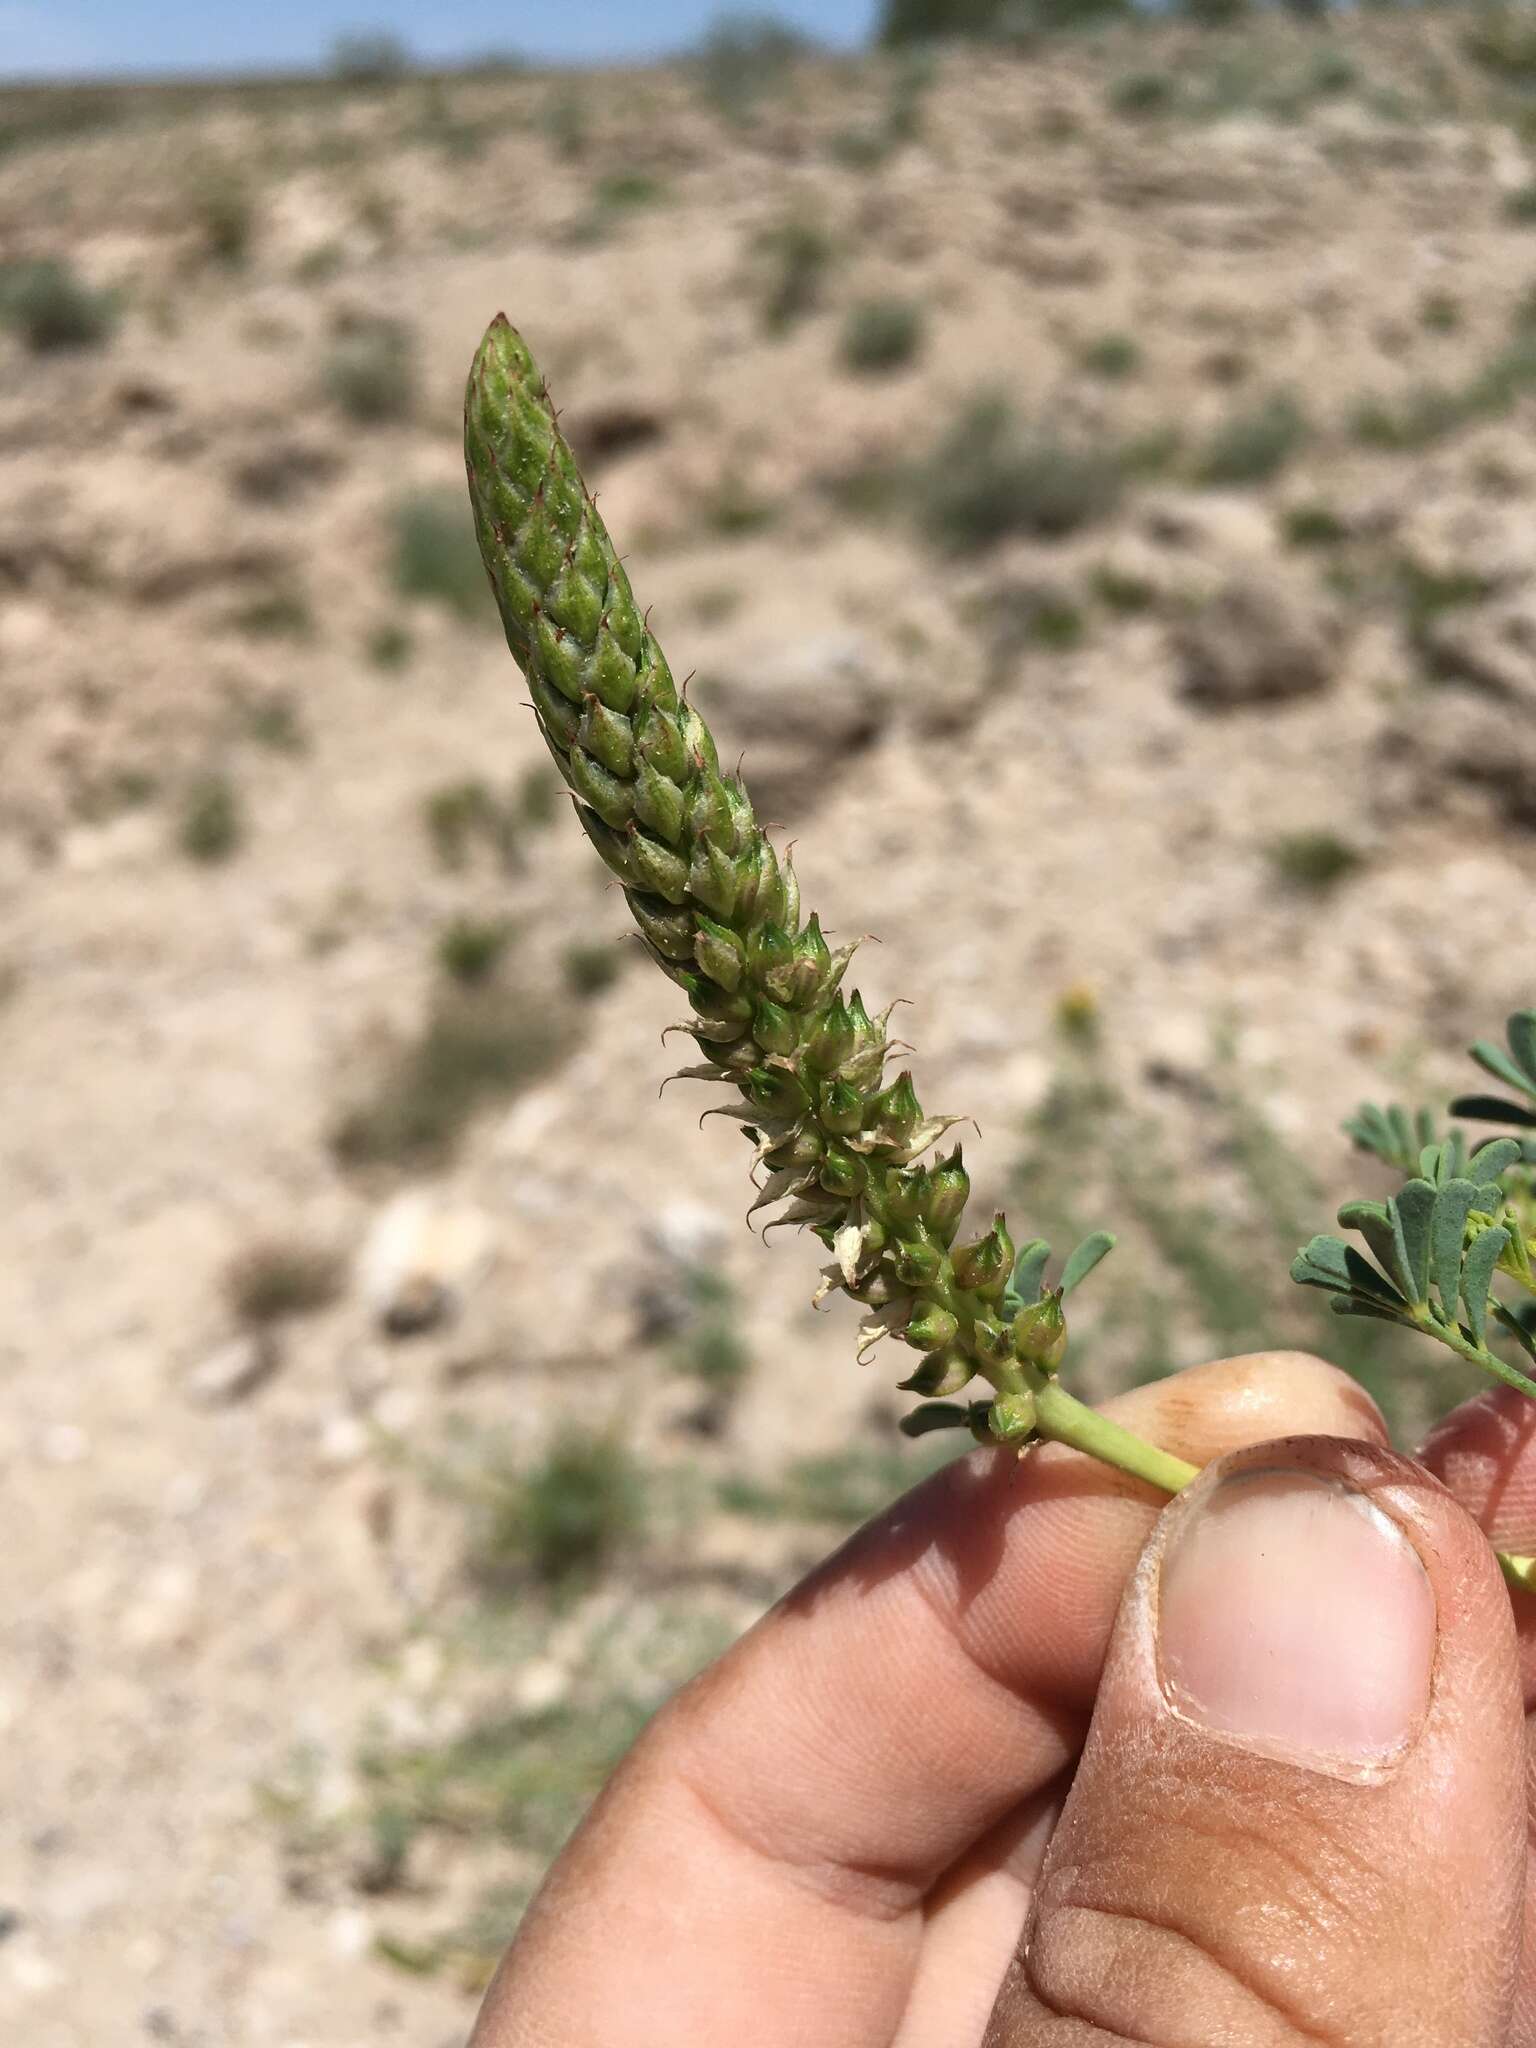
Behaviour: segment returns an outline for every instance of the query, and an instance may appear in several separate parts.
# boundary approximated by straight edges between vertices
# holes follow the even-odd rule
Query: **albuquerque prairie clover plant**
[[[1042,1438],[1074,1445],[1171,1493],[1194,1477],[1194,1469],[1076,1401],[1058,1380],[1068,1336],[1062,1301],[1115,1243],[1096,1231],[1050,1277],[1051,1249],[1038,1238],[1017,1248],[1000,1213],[977,1235],[962,1229],[970,1187],[960,1148],[934,1151],[958,1119],[924,1114],[908,1071],[890,1079],[889,1011],[873,1016],[846,981],[855,946],[829,947],[814,913],[803,918],[797,877],[760,828],[740,777],[722,770],[713,736],[672,676],[559,427],[546,385],[521,337],[498,315],[477,352],[466,391],[466,464],[478,539],[512,652],[527,680],[541,729],[593,846],[621,883],[647,951],[687,998],[699,1059],[682,1076],[728,1085],[734,1098],[709,1112],[736,1119],[753,1145],[758,1192],[751,1209],[812,1230],[831,1254],[817,1298],[842,1290],[864,1309],[860,1348],[894,1337],[918,1356],[902,1387],[929,1398],[903,1421],[908,1435],[951,1426],[1019,1450]],[[1337,1238],[1317,1237],[1298,1255],[1292,1277],[1330,1292],[1337,1310],[1415,1327],[1536,1398],[1536,1383],[1488,1347],[1489,1317],[1536,1361],[1536,1140],[1496,1139],[1470,1154],[1458,1132],[1437,1139],[1429,1118],[1366,1106],[1349,1127],[1357,1141],[1408,1177],[1391,1201],[1347,1204],[1339,1224],[1363,1237],[1369,1256]],[[1454,1111],[1536,1130],[1536,1012],[1510,1019],[1508,1053],[1480,1044],[1474,1056],[1521,1099],[1466,1098]],[[1494,1275],[1505,1274],[1531,1298],[1531,1323],[1492,1294]],[[1536,1559],[1503,1560],[1511,1579],[1536,1586]],[[985,1398],[952,1400],[979,1380]]]

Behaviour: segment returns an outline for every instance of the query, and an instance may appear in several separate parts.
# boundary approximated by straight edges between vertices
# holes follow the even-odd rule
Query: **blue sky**
[[[337,34],[382,28],[398,36],[425,59],[451,59],[492,49],[515,50],[537,59],[580,62],[645,56],[687,44],[721,11],[715,0],[546,0],[536,6],[514,0],[444,0],[438,5],[415,5],[399,0],[259,0],[252,6],[229,0],[0,0],[0,77],[292,68],[320,63]],[[866,33],[877,12],[877,0],[777,0],[771,11],[833,42],[853,42]]]

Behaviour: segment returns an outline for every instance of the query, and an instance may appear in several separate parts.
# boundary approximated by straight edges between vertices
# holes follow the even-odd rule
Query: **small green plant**
[[[804,34],[769,12],[741,9],[724,13],[710,26],[697,49],[694,60],[702,97],[724,120],[739,123],[750,119],[765,96],[784,89],[796,62],[810,47]]]
[[[116,303],[109,294],[87,287],[67,264],[50,258],[0,264],[0,323],[13,329],[32,353],[41,354],[99,346],[111,336],[117,319]]]
[[[1212,434],[1198,462],[1197,475],[1199,482],[1214,487],[1243,487],[1269,481],[1287,465],[1308,436],[1306,418],[1293,398],[1276,392],[1253,406],[1234,411]]]
[[[391,424],[410,419],[417,402],[417,380],[414,347],[409,330],[398,320],[379,318],[353,324],[339,336],[323,364],[323,382],[329,398],[347,418],[361,425]]]
[[[1460,299],[1441,289],[1425,294],[1419,305],[1419,322],[1426,332],[1441,335],[1458,332],[1463,323],[1463,311]]]
[[[1292,832],[1273,839],[1266,850],[1274,874],[1286,888],[1315,895],[1325,893],[1359,870],[1364,860],[1358,848],[1331,831],[1321,829]]]
[[[1530,181],[1506,193],[1502,202],[1502,211],[1505,219],[1516,225],[1527,226],[1536,223],[1536,181]]]
[[[848,309],[838,347],[844,364],[857,374],[877,376],[890,374],[911,364],[920,349],[923,327],[922,309],[914,302],[906,299],[889,297],[861,301]]]
[[[689,1270],[684,1283],[685,1327],[673,1358],[678,1371],[699,1384],[708,1399],[719,1407],[727,1406],[749,1377],[752,1357],[740,1330],[737,1297],[729,1279],[716,1269],[700,1266]]]
[[[1281,534],[1287,545],[1294,548],[1312,549],[1335,547],[1349,539],[1350,530],[1347,523],[1325,503],[1309,500],[1284,508],[1280,516]]]
[[[423,822],[440,866],[453,873],[464,870],[477,850],[485,850],[505,868],[517,859],[519,803],[510,803],[481,778],[467,778],[441,786],[428,794],[423,803]]]
[[[786,333],[819,307],[834,251],[827,232],[813,220],[791,216],[764,233],[758,249],[764,272],[761,301],[763,329],[772,336]]]
[[[984,547],[1011,535],[1024,534],[1046,539],[1061,538],[1097,521],[1113,509],[1121,488],[1122,470],[1113,453],[1091,443],[1064,439],[1053,430],[1024,427],[1004,398],[984,395],[961,411],[940,438],[927,461],[918,487],[927,532],[941,547],[956,553]]]
[[[1140,347],[1132,337],[1123,333],[1109,332],[1092,338],[1083,344],[1078,358],[1082,368],[1090,374],[1109,381],[1121,381],[1133,375],[1140,368],[1142,359]]]
[[[1114,113],[1133,118],[1146,118],[1170,113],[1178,102],[1178,84],[1173,76],[1165,72],[1143,69],[1124,74],[1112,82],[1108,94],[1108,104]]]
[[[176,819],[176,841],[185,857],[204,865],[223,864],[239,852],[245,829],[241,805],[234,785],[223,774],[207,773],[194,780],[184,792]]]
[[[488,1105],[510,1098],[554,1068],[568,1049],[569,1033],[554,1015],[495,985],[468,987],[452,984],[435,995],[419,1034],[385,1056],[369,1088],[345,1111],[331,1133],[333,1150],[344,1166],[424,1168],[450,1159],[471,1122]]]
[[[623,972],[625,961],[621,948],[610,942],[574,941],[562,951],[561,964],[567,989],[577,998],[590,1000],[610,988]]]
[[[478,984],[489,979],[500,964],[512,936],[512,926],[504,919],[489,919],[460,914],[452,920],[439,935],[436,944],[437,958],[442,971],[452,979],[466,985]]]
[[[398,596],[432,602],[458,617],[466,620],[486,617],[485,583],[458,492],[434,489],[413,491],[396,502],[391,515],[391,583]]]
[[[595,850],[618,879],[651,956],[682,992],[699,1058],[683,1074],[730,1090],[722,1109],[747,1131],[759,1180],[753,1210],[810,1229],[829,1253],[818,1298],[844,1291],[864,1309],[860,1352],[890,1337],[918,1355],[903,1387],[923,1398],[902,1422],[907,1435],[953,1430],[1020,1451],[1040,1440],[1064,1441],[1171,1493],[1187,1485],[1197,1470],[1086,1407],[1061,1384],[1069,1338],[1067,1302],[1114,1248],[1114,1236],[1091,1228],[1060,1261],[1042,1236],[1017,1245],[1000,1212],[974,1236],[961,1232],[970,1185],[959,1148],[929,1156],[955,1120],[924,1115],[908,1072],[889,1080],[886,1023],[844,986],[857,944],[831,950],[814,915],[803,920],[795,872],[762,832],[740,777],[722,770],[713,734],[677,687],[559,429],[544,383],[520,337],[499,317],[476,353],[466,400],[466,457],[477,532],[512,650],[526,676],[543,732]],[[1536,1298],[1536,1209],[1522,1136],[1469,1150],[1455,1137],[1426,1146],[1398,1197],[1341,1210],[1340,1226],[1364,1236],[1370,1259],[1340,1239],[1315,1237],[1295,1259],[1292,1278],[1332,1295],[1335,1310],[1431,1336],[1467,1362],[1536,1398],[1536,1380],[1489,1343],[1495,1327],[1526,1363],[1536,1363],[1536,1330],[1491,1289],[1496,1272]],[[1235,1251],[1226,1217],[1206,1198],[1185,1202],[1142,1144],[1125,1149],[1122,1189],[1165,1262],[1178,1261],[1207,1298],[1212,1331],[1248,1327],[1258,1295],[1246,1245]],[[1513,1095],[1463,1097],[1452,1113],[1536,1130],[1536,1011],[1510,1018],[1507,1049],[1479,1043],[1473,1054]],[[1085,1117],[1102,1120],[1114,1100],[1102,1076],[1087,1074]],[[1251,1135],[1241,1138],[1278,1209],[1283,1196]],[[1516,1583],[1536,1583],[1536,1559],[1504,1561]],[[1074,1199],[1081,1188],[1081,1145],[1067,1148]],[[953,1399],[980,1379],[981,1398]]]
[[[1093,595],[1109,611],[1127,615],[1144,613],[1154,608],[1158,600],[1157,588],[1150,579],[1110,562],[1105,562],[1096,566],[1091,575],[1090,584]]]
[[[345,1283],[345,1264],[335,1249],[300,1238],[276,1237],[257,1241],[236,1253],[226,1265],[222,1278],[223,1294],[237,1322],[259,1328],[326,1309],[339,1299]]]
[[[532,1468],[494,1473],[470,1555],[475,1576],[493,1584],[512,1583],[528,1575],[550,1587],[592,1579],[634,1543],[644,1528],[644,1488],[638,1467],[619,1437],[574,1429],[560,1436]]]
[[[414,639],[408,628],[397,621],[386,621],[370,629],[366,643],[366,654],[371,665],[383,674],[397,674],[410,667],[414,654]]]
[[[210,262],[232,269],[242,266],[248,257],[255,226],[255,211],[248,186],[228,168],[215,168],[199,173],[189,205],[189,215],[202,255]]]
[[[295,583],[276,583],[237,604],[227,613],[227,624],[232,631],[250,639],[306,641],[314,636],[316,624],[312,607],[305,591]]]

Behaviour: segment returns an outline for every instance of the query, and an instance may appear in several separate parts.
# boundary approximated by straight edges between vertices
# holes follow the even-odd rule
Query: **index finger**
[[[493,1987],[475,2037],[478,2048],[515,2048],[555,2038],[575,2048],[715,2039],[748,2018],[757,2036],[852,2048],[888,2043],[902,2013],[916,1961],[925,1892],[967,1847],[1077,1755],[1123,1585],[1162,1504],[1148,1488],[1077,1454],[1049,1446],[1020,1461],[983,1451],[946,1468],[864,1529],[658,1715],[556,1866]],[[1116,1418],[1196,1463],[1253,1442],[1300,1432],[1386,1440],[1375,1405],[1339,1371],[1301,1353],[1263,1353],[1192,1370],[1107,1404]]]

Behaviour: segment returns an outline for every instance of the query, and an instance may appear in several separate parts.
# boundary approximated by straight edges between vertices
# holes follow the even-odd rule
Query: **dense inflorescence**
[[[779,1220],[810,1226],[834,1255],[823,1290],[842,1287],[867,1310],[863,1341],[894,1334],[924,1355],[906,1387],[949,1395],[980,1372],[1006,1397],[991,1410],[991,1431],[1012,1441],[1030,1433],[1026,1382],[1058,1363],[1064,1337],[1058,1296],[1043,1292],[1023,1303],[1010,1291],[1015,1252],[1001,1215],[982,1236],[956,1243],[970,1186],[959,1148],[925,1165],[922,1158],[955,1119],[925,1117],[908,1072],[888,1082],[888,1012],[871,1017],[858,993],[843,992],[853,946],[829,947],[814,913],[803,922],[793,866],[774,852],[738,776],[722,771],[712,734],[674,681],[561,431],[544,382],[521,336],[500,316],[488,330],[469,375],[465,455],[477,532],[511,649],[528,682],[539,723],[593,845],[622,884],[649,954],[690,1000],[686,1025],[704,1057],[687,1075],[732,1084],[741,1099],[729,1109],[754,1142],[761,1179],[754,1212],[779,1205]]]

